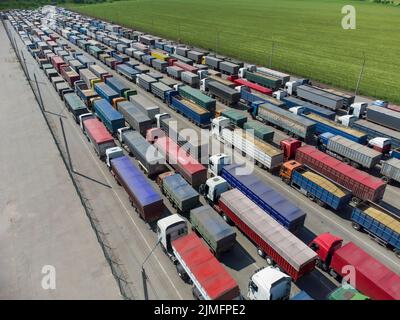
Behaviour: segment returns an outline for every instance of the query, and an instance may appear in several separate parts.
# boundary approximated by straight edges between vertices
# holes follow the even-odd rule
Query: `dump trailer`
[[[120,97],[124,97],[125,99],[129,99],[130,96],[133,95],[137,94],[136,90],[130,88],[129,86],[125,85],[122,81],[115,77],[112,77],[105,79],[105,83],[111,88],[118,93]]]
[[[190,210],[190,219],[192,227],[195,230],[199,233],[212,250],[215,255],[217,256],[231,249],[235,243],[236,239],[236,233],[233,228],[218,215],[212,207],[208,205],[205,205],[200,207]]]
[[[315,267],[317,255],[300,240],[267,214],[241,192],[237,189],[232,189],[221,194],[218,204],[221,213],[234,223],[241,231],[255,243],[258,248],[259,254],[266,255],[267,261],[270,263],[276,262],[282,270],[292,277],[293,281],[296,281],[304,275],[312,271]]]
[[[253,72],[248,70],[244,70],[243,78],[245,78],[250,81],[258,84],[271,89],[273,90],[277,90],[278,88],[282,86],[282,80],[273,76],[268,75],[258,72]]]
[[[119,94],[109,86],[102,82],[99,82],[94,84],[94,89],[99,95],[101,97],[106,100],[111,104],[114,99],[119,97]]]
[[[254,102],[249,110],[253,117],[264,122],[268,124],[272,124],[281,128],[286,132],[292,134],[296,138],[301,138],[306,141],[312,141],[315,131],[316,127],[316,123],[312,120],[304,119],[304,117],[294,114],[289,111],[280,108],[268,103],[260,103]]]
[[[240,93],[234,89],[231,88],[217,81],[210,81],[207,79],[202,79],[205,83],[205,90],[207,90],[211,95],[216,97],[223,102],[228,105],[233,105],[238,103],[240,99]]]
[[[140,216],[144,221],[149,223],[158,220],[161,216],[165,207],[164,206],[163,201],[160,195],[153,187],[147,178],[131,161],[128,156],[121,156],[110,160],[110,168],[112,173],[118,182],[124,188],[128,195],[131,203],[138,212]]]
[[[339,210],[343,208],[351,201],[352,193],[348,190],[329,179],[323,176],[293,160],[290,160],[282,165],[280,173],[281,179],[292,186],[295,189],[307,196],[311,200],[316,202],[321,206],[327,206],[335,210]]]
[[[309,167],[319,173],[331,179],[342,186],[350,190],[355,198],[353,201],[364,200],[369,200],[378,203],[383,197],[386,187],[386,183],[381,179],[372,176],[365,172],[361,171],[326,154],[311,146],[304,146],[297,149],[295,160]]]
[[[79,116],[82,114],[88,113],[89,112],[86,106],[76,93],[69,93],[64,95],[64,100],[65,104],[70,112],[72,113],[74,120],[75,118],[76,123],[79,123]]]
[[[181,148],[172,140],[168,137],[159,137],[154,143],[155,147],[164,155],[166,159],[175,170],[179,173],[191,184],[193,188],[198,189],[200,185],[206,181],[207,177],[207,168],[200,164],[196,159],[189,155],[187,155],[186,150]]]
[[[321,268],[328,271],[333,276],[340,278],[348,275],[348,266],[353,266],[355,273],[355,289],[375,300],[400,300],[400,276],[389,269],[379,261],[368,254],[352,242],[342,245],[344,240],[329,233],[325,233],[318,236],[310,243],[310,247],[318,254],[318,263]]]
[[[400,131],[400,113],[396,111],[390,109],[377,106],[369,106],[367,109],[366,118],[367,120],[378,124],[389,128],[395,130]]]
[[[96,99],[93,103],[93,109],[98,117],[99,117],[111,134],[116,134],[118,129],[125,126],[125,120],[123,114],[114,109],[108,101],[104,99]]]
[[[194,103],[193,102],[178,95],[176,91],[170,91],[168,95],[167,102],[170,107],[176,111],[177,111],[193,122],[197,125],[201,127],[206,127],[210,126],[211,116],[210,112]]]
[[[391,139],[391,143],[393,148],[399,148],[400,146],[400,132],[395,130],[390,129],[380,125],[370,122],[366,120],[357,120],[350,126],[353,128],[360,131],[365,132],[368,137],[369,140],[378,137],[382,137]]]
[[[395,214],[372,202],[367,201],[360,204],[353,209],[351,216],[352,225],[355,230],[367,232],[374,240],[394,251],[396,256],[400,259],[400,218]]]
[[[98,120],[93,118],[89,119],[83,121],[82,126],[83,126],[83,130],[88,139],[91,143],[100,159],[104,159],[106,154],[106,150],[109,148],[115,147],[115,143],[113,138],[107,130],[105,126]]]
[[[140,166],[144,171],[147,175],[151,177],[163,172],[166,170],[165,163],[165,159],[163,155],[155,149],[155,147],[148,142],[138,131],[130,130],[125,130],[121,132],[121,141],[128,149],[131,154],[137,159]]]
[[[334,121],[325,118],[313,113],[305,114],[303,116],[308,119],[316,123],[315,132],[317,134],[321,134],[327,132],[337,135],[341,136],[348,139],[361,144],[366,144],[368,135],[363,132],[356,129],[347,127]]]
[[[339,135],[335,135],[329,132],[325,132],[319,136],[321,144],[320,148],[328,154],[335,157],[340,160],[347,162],[356,167],[359,166],[369,169],[373,168],[379,163],[382,158],[382,153],[353,141]]]
[[[248,130],[253,130],[254,134],[254,136],[266,142],[273,142],[274,132],[273,128],[257,121],[246,121],[243,126],[243,129]]]
[[[257,165],[271,171],[273,171],[279,168],[283,162],[283,155],[282,151],[270,145],[239,128],[231,128],[230,121],[228,118],[222,117],[217,117],[212,120],[212,127],[211,132],[214,137],[223,143],[234,147],[239,150],[244,154],[254,159]]]
[[[235,300],[240,299],[240,292],[238,284],[236,282],[213,255],[201,239],[193,232],[172,241],[171,243],[173,254],[177,261],[180,268],[183,269],[193,284],[195,295],[203,300]]]
[[[235,110],[229,109],[221,112],[221,115],[229,119],[231,124],[240,128],[243,128],[245,124],[247,121],[247,116],[241,112]]]
[[[319,88],[309,85],[301,85],[296,87],[296,95],[300,98],[304,100],[309,101],[318,105],[320,105],[332,110],[336,110],[344,108],[344,98],[332,93],[328,92],[323,89]]]
[[[160,82],[154,82],[150,84],[151,88],[150,91],[157,97],[161,99],[161,100],[165,102],[168,98],[168,93],[172,91],[171,87],[168,86]]]
[[[160,188],[163,194],[168,198],[172,205],[176,209],[179,214],[188,213],[199,205],[199,195],[197,191],[178,173],[172,175],[168,173],[159,175],[159,179]]]
[[[142,111],[131,102],[127,101],[121,101],[117,103],[117,110],[122,113],[126,121],[131,127],[139,132],[145,137],[147,130],[151,128],[153,122]]]
[[[395,181],[399,183],[400,183],[400,159],[394,158],[392,158],[382,163],[381,173],[384,177],[384,178],[390,182],[391,181]]]
[[[143,95],[137,95],[129,97],[129,101],[131,102],[145,114],[153,121],[155,120],[155,116],[160,113],[160,107],[156,105],[150,100]]]
[[[137,75],[137,84],[141,87],[147,91],[150,91],[151,89],[151,83],[156,82],[157,82],[157,80],[145,74],[141,74]]]
[[[180,86],[178,90],[180,95],[185,98],[191,100],[197,104],[201,107],[207,110],[213,114],[214,112],[215,114],[216,104],[216,100],[211,98],[208,96],[202,93],[200,90],[192,88],[189,86]]]

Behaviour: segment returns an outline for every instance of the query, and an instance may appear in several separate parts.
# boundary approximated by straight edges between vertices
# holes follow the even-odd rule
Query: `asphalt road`
[[[82,185],[89,196],[94,209],[108,233],[112,244],[136,287],[135,291],[139,298],[143,298],[140,273],[140,263],[155,243],[156,236],[133,212],[128,203],[126,194],[115,183],[106,169],[105,165],[97,159],[89,144],[85,141],[81,132],[68,115],[68,122],[70,126],[67,131],[75,170],[91,178],[87,179],[82,177]],[[316,235],[328,231],[343,238],[347,241],[352,241],[398,273],[400,270],[398,261],[392,253],[371,240],[367,235],[353,231],[347,218],[348,212],[337,214],[322,208],[285,184],[281,182],[279,178],[257,167],[255,171],[257,175],[300,207],[307,215],[305,227],[299,236],[303,241],[308,242]],[[149,275],[150,283],[150,296],[154,298],[190,298],[189,286],[182,283],[171,264],[158,247],[146,265],[146,271]],[[267,264],[257,255],[255,246],[238,231],[238,243],[232,251],[220,259],[238,282],[244,294],[247,290],[247,283],[250,276],[255,270]],[[298,281],[293,287],[292,294],[303,288],[315,298],[322,299],[337,286],[336,282],[326,275],[317,270]],[[118,75],[99,61],[95,61],[117,77],[121,79],[160,106],[163,111],[169,113],[183,125],[199,132],[199,128],[182,116],[174,112],[159,100],[139,87]],[[397,188],[388,187],[384,200],[394,207],[400,207],[400,200],[395,197]],[[63,103],[59,101],[54,90],[49,89],[49,103],[56,113],[63,109]],[[275,136],[276,142],[285,137],[283,133],[277,131]],[[45,77],[41,74],[43,83],[47,83]],[[72,45],[77,51],[84,52],[77,47]],[[168,200],[164,200],[171,210]],[[238,159],[242,156],[235,154]],[[136,234],[141,232],[143,236]],[[220,144],[214,140],[216,145]]]

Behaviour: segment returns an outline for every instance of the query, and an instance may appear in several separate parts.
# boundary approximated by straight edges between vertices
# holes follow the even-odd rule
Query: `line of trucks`
[[[240,298],[239,286],[216,259],[220,254],[229,250],[235,242],[235,231],[228,223],[232,223],[257,246],[259,254],[265,257],[270,266],[257,271],[250,277],[247,298],[256,300],[285,299],[289,297],[291,280],[295,281],[318,266],[338,278],[344,276],[343,266],[349,264],[355,266],[358,278],[356,289],[374,299],[399,299],[399,277],[351,242],[343,246],[343,240],[330,234],[319,235],[307,246],[295,236],[303,226],[306,214],[252,174],[240,174],[241,166],[232,163],[228,155],[218,154],[210,157],[208,169],[212,175],[208,180],[207,169],[162,130],[157,112],[153,117],[158,123],[157,128],[139,126],[139,118],[154,110],[127,112],[136,106],[129,100],[139,96],[135,92],[128,96],[124,95],[130,88],[123,88],[114,83],[113,92],[103,86],[113,77],[104,73],[99,76],[102,81],[84,80],[74,82],[75,92],[66,92],[63,97],[65,103],[100,157],[104,160],[118,183],[125,189],[134,208],[145,221],[151,223],[157,221],[157,232],[162,247],[175,263],[179,275],[192,283],[194,296],[201,299],[231,299]],[[284,152],[280,152],[280,166],[271,164],[271,169],[280,168],[280,177],[309,196],[336,209],[352,198],[360,199],[352,213],[353,227],[357,230],[365,230],[385,245],[398,250],[399,242],[399,222],[393,214],[373,203],[381,200],[386,185],[382,181],[339,161],[311,146],[301,146],[298,140],[290,139],[281,142]],[[159,192],[148,182],[147,176],[156,176],[161,191],[181,214],[190,212],[190,221],[196,232],[189,233],[186,221],[176,214],[163,218],[164,204]],[[220,134],[227,127],[219,124],[218,120],[227,123],[228,117],[215,118],[215,126],[213,134],[224,137],[229,144],[235,145],[234,130]],[[139,161],[139,168],[124,154],[123,147]],[[199,207],[199,193],[209,202],[209,206]],[[80,99],[79,90],[92,95],[90,99]],[[214,254],[213,256],[199,236],[208,244]],[[30,32],[40,34],[39,30],[32,26]],[[117,137],[121,146],[117,148],[113,136]],[[175,172],[167,172],[168,161]],[[151,162],[148,158],[149,153],[154,156]],[[220,279],[211,284],[209,279]]]

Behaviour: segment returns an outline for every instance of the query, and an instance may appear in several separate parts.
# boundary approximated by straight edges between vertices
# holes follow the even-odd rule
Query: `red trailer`
[[[199,69],[195,67],[188,64],[184,63],[180,61],[176,61],[172,63],[174,64],[173,65],[181,68],[185,70],[186,71],[191,72],[195,74],[197,74],[198,70]]]
[[[195,287],[203,299],[208,300],[232,300],[240,298],[240,291],[237,283],[210,251],[209,247],[193,232],[172,241],[172,247],[174,255],[181,266],[192,281]]]
[[[344,240],[329,233],[324,233],[315,238],[309,246],[318,254],[319,260],[318,264],[323,270],[328,271],[335,277],[352,276],[349,273],[349,266],[353,267],[355,272],[352,285],[362,293],[376,300],[400,300],[400,276],[393,272],[380,262],[368,254],[363,250],[351,242],[343,245]]]
[[[60,67],[61,72],[61,76],[65,79],[64,80],[68,82],[71,87],[73,87],[75,82],[79,80],[80,78],[79,74],[73,69],[70,66],[66,65],[65,65]]]
[[[267,95],[271,96],[273,92],[274,91],[270,89],[257,84],[246,80],[242,78],[239,78],[234,80],[234,82],[238,85],[243,85],[248,87],[251,89]]]
[[[83,121],[83,126],[85,134],[87,135],[88,139],[92,144],[96,152],[101,159],[104,159],[105,155],[105,151],[109,148],[116,146],[113,138],[106,128],[103,123],[96,119],[91,118]]]
[[[62,58],[56,55],[52,57],[51,56],[51,60],[53,67],[58,71],[56,72],[61,73],[61,69],[60,71],[61,66],[65,66],[67,65],[63,60]]]
[[[172,167],[184,177],[193,187],[197,189],[201,184],[205,183],[207,176],[207,169],[202,165],[194,158],[187,154],[187,150],[181,148],[172,140],[168,137],[163,136],[157,138],[154,143],[155,147],[164,155],[166,159]]]
[[[311,146],[304,146],[297,149],[295,160],[309,167],[348,189],[352,191],[353,195],[357,198],[363,200],[367,200],[378,203],[383,197],[386,187],[386,183],[381,179],[372,176],[365,172],[361,171],[326,154]]]
[[[228,218],[249,238],[258,246],[258,251],[261,256],[266,255],[266,259],[269,264],[276,262],[282,270],[292,277],[293,281],[297,281],[302,276],[313,270],[316,264],[317,254],[293,234],[264,211],[260,208],[245,195],[237,189],[232,189],[221,194],[216,209]]]

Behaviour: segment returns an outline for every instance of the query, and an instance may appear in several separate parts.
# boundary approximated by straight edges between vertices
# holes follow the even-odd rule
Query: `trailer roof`
[[[114,109],[110,103],[107,100],[103,99],[98,99],[94,101],[94,105],[96,109],[100,110],[110,121],[122,119],[124,119],[124,117],[121,113]]]
[[[377,132],[393,138],[399,141],[400,141],[400,131],[396,131],[392,129],[379,125],[375,123],[370,122],[366,120],[357,120],[355,123],[363,127],[368,128],[365,130],[369,129],[373,130]]]
[[[114,140],[110,133],[109,133],[105,127],[99,120],[95,119],[88,119],[83,122],[84,124],[85,130],[87,130],[93,138],[97,144],[112,141]]]

